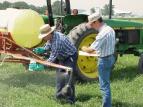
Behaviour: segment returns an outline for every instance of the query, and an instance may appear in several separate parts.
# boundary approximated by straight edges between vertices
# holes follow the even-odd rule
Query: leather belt
[[[101,58],[107,58],[113,55],[113,54],[110,55],[102,57],[98,57]]]

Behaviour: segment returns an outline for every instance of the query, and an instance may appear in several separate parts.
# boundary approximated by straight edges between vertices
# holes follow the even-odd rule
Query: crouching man
[[[42,49],[49,53],[50,50],[50,55],[48,59],[46,60],[49,62],[55,62],[61,65],[71,67],[73,70],[73,77],[74,75],[76,70],[75,69],[77,58],[77,52],[76,48],[68,39],[65,35],[59,32],[54,31],[55,29],[55,27],[50,27],[50,25],[48,24],[44,24],[40,29],[40,33],[39,38],[44,40],[46,43],[44,47],[38,48],[37,47],[37,51],[39,48],[40,50]],[[66,96],[61,92],[66,85],[70,77],[68,73],[65,70],[61,69],[57,69],[56,76],[56,87],[57,89],[56,94],[56,98],[59,99],[65,99],[67,103],[73,104],[75,101],[75,93],[74,78],[71,79],[70,89],[67,89],[67,93]]]

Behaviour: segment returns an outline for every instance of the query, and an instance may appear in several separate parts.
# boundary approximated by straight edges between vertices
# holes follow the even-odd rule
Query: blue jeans
[[[56,96],[59,100],[58,95],[58,93],[64,88],[67,83],[69,79],[69,74],[66,73],[65,70],[61,69],[58,69],[56,73],[56,89],[57,87]],[[74,55],[70,56],[67,58],[63,60],[59,60],[59,64],[70,67],[73,69],[73,76],[74,76],[76,71],[76,64],[77,58],[78,56],[76,52]],[[72,100],[70,101],[75,102],[75,90],[74,81],[74,77],[72,79],[72,81],[70,85],[71,88],[73,92],[73,94],[69,96],[67,96],[66,100]]]
[[[113,55],[109,55],[111,56],[104,57],[100,57],[98,60],[98,66],[99,80],[100,88],[102,95],[103,100],[102,103],[103,107],[109,107],[113,106],[111,104],[111,96],[110,81],[110,75],[113,65],[115,61],[115,59]]]

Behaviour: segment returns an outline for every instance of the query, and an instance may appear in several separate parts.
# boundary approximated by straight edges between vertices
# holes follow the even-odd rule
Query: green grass
[[[26,72],[25,71],[23,66],[19,64],[5,64],[2,66],[0,66],[0,107],[70,107],[72,106],[68,104],[61,104],[60,102],[56,102],[54,97],[55,89],[55,71],[43,72],[36,73]],[[119,58],[114,69],[112,73],[111,79],[112,99],[113,107],[143,107],[143,75],[139,74],[137,69],[138,57],[137,57],[130,55],[126,56],[120,57]],[[77,83],[76,86],[76,94],[77,100],[76,104],[71,107],[99,107],[101,106],[101,96],[98,84],[98,80],[94,82],[86,83]]]

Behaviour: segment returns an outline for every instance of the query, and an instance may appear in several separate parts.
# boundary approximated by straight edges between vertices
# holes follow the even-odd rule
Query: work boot
[[[69,99],[65,101],[67,102],[65,103],[68,103],[72,105],[73,104],[75,104],[75,101]]]

